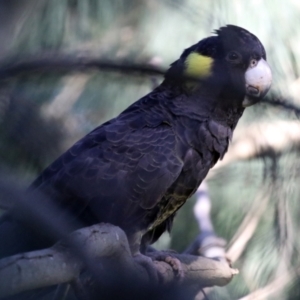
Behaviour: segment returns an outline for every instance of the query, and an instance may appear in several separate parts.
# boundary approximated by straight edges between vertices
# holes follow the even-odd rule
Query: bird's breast
[[[155,222],[151,224],[150,229],[151,229],[159,225],[174,214],[187,200],[190,197],[195,193],[204,178],[207,174],[210,168],[213,157],[211,156],[207,161],[203,161],[202,157],[196,150],[192,148],[188,148],[183,159],[184,165],[182,171],[177,179],[169,189],[162,199],[159,203],[159,209]]]

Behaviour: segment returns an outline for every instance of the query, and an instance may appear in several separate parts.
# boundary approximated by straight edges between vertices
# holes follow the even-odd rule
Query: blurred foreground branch
[[[108,224],[101,224],[78,230],[73,233],[69,236],[85,249],[85,254],[97,264],[103,278],[97,278],[98,281],[105,280],[105,274],[113,272],[120,282],[120,276],[126,281],[129,277],[135,284],[155,286],[173,284],[179,284],[184,287],[198,287],[198,291],[202,286],[211,286],[215,285],[222,286],[230,282],[233,277],[236,273],[236,270],[231,268],[228,264],[211,259],[186,254],[182,255],[178,254],[174,255],[181,262],[184,273],[183,281],[179,281],[170,265],[162,261],[153,261],[153,266],[159,275],[156,283],[148,271],[132,257],[130,251],[127,239],[125,233],[118,227]],[[0,260],[0,283],[1,297],[5,297],[25,291],[73,281],[77,279],[85,268],[83,262],[76,257],[69,247],[65,243],[61,242],[48,249],[31,252],[17,255]],[[98,259],[109,259],[112,263],[107,265],[111,269],[100,267],[102,261]]]

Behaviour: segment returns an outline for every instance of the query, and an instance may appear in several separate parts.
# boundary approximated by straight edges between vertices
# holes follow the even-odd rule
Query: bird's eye
[[[226,58],[229,62],[237,63],[241,61],[241,55],[239,53],[232,51],[230,52],[229,52]]]
[[[251,59],[250,63],[250,67],[253,68],[258,64],[258,60],[256,59]]]

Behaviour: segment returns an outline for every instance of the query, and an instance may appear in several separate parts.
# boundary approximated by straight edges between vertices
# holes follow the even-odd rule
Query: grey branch
[[[86,260],[81,260],[79,255],[77,255],[68,247],[66,242],[59,242],[51,248],[26,253],[13,256],[0,260],[0,283],[1,297],[5,297],[16,294],[21,292],[63,283],[71,282],[77,279],[86,266]],[[172,283],[179,283],[175,273],[170,265],[161,261],[153,261],[153,267],[157,270],[160,280],[155,283],[143,265],[138,263],[131,255],[126,235],[120,228],[109,224],[100,224],[78,230],[74,232],[70,235],[71,240],[84,249],[84,254],[89,260],[101,264],[101,259],[107,258],[112,259],[117,266],[124,278],[130,274],[131,278],[141,283],[154,285],[158,284],[165,285]],[[180,260],[184,274],[184,278],[179,284],[188,287],[203,287],[216,285],[221,286],[225,285],[230,282],[237,271],[231,268],[227,263],[203,257],[195,256],[187,254],[171,254]]]
[[[262,156],[270,152],[274,153],[281,154],[288,150],[295,149],[299,149],[300,141],[300,126],[298,121],[275,121],[271,122],[261,122],[257,124],[254,124],[246,128],[241,128],[236,130],[233,141],[229,148],[229,150],[222,161],[219,161],[209,174],[212,177],[215,170],[237,161],[254,159]]]

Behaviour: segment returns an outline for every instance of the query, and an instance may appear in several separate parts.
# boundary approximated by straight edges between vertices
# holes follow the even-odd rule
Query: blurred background
[[[228,241],[227,254],[241,272],[228,286],[208,291],[209,299],[300,299],[300,266],[299,253],[300,245],[297,235],[300,230],[300,194],[299,171],[300,124],[298,119],[300,103],[300,1],[295,0],[202,1],[194,0],[24,0],[0,0],[0,57],[2,62],[12,59],[38,55],[42,53],[79,54],[110,60],[152,65],[165,69],[178,58],[184,49],[210,35],[214,30],[226,24],[234,24],[245,28],[259,37],[266,49],[268,61],[273,71],[273,87],[268,97],[284,100],[287,105],[281,106],[263,103],[248,108],[238,125],[229,153],[209,174],[207,181],[212,208],[211,214],[216,233]],[[115,116],[129,105],[154,88],[162,79],[151,76],[129,76],[124,74],[91,71],[67,73],[29,72],[0,81],[0,170],[1,181],[11,179],[17,185],[26,187],[45,167],[81,137],[103,122]],[[171,235],[165,234],[157,244],[157,248],[171,248],[181,252],[198,236],[199,229],[193,214],[193,208],[196,201],[195,197],[187,202],[178,215]],[[9,206],[12,199],[1,199],[2,212]]]

